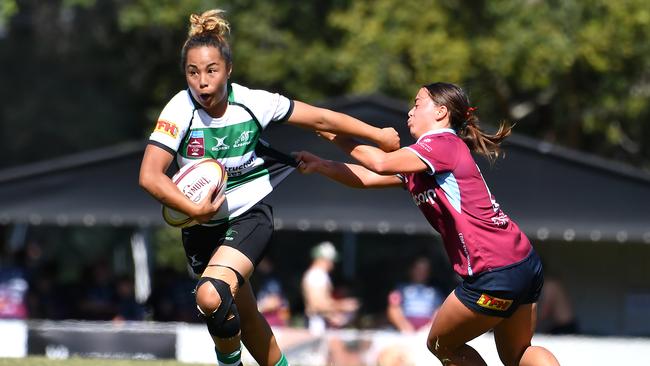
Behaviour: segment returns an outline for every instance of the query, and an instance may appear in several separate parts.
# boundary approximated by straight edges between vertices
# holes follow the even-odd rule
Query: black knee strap
[[[218,308],[211,314],[201,314],[205,321],[211,335],[221,338],[231,338],[238,334],[240,330],[240,321],[238,311],[231,293],[229,284],[222,280],[209,277],[203,277],[197,282],[196,290],[205,282],[210,282],[216,290],[221,298],[221,302]],[[228,314],[232,314],[231,318],[227,319]]]
[[[230,287],[228,283],[222,280],[209,277],[201,277],[196,286],[197,291],[200,286],[206,282],[210,282],[216,290],[221,298],[221,302],[218,308],[211,314],[203,314],[207,317],[205,318],[209,317],[215,320],[220,325],[225,319],[233,302],[233,298],[231,292]]]
[[[238,287],[240,287],[244,284],[245,280],[243,276],[236,270],[233,268],[229,266],[217,264],[214,264],[210,265],[209,263],[208,267],[222,267],[230,269],[231,271],[235,273],[238,283]]]
[[[219,326],[215,326],[208,324],[208,329],[211,334],[217,337],[226,339],[231,338],[239,334],[241,328],[240,317],[235,303],[231,303],[230,312],[232,315],[232,317],[226,320]]]

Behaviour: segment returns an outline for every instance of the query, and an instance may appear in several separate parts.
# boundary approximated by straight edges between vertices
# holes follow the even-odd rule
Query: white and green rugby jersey
[[[228,174],[228,180],[226,190],[226,200],[219,211],[207,225],[216,225],[238,216],[245,212],[271,192],[275,187],[295,169],[295,161],[290,157],[271,149],[260,137],[263,130],[272,122],[282,122],[289,118],[293,109],[293,101],[283,96],[261,90],[255,90],[233,83],[228,85],[228,108],[221,118],[214,118],[207,114],[193,98],[188,90],[181,91],[170,100],[161,113],[155,128],[150,137],[149,143],[165,149],[176,157],[179,168],[197,159],[214,158],[223,164]]]

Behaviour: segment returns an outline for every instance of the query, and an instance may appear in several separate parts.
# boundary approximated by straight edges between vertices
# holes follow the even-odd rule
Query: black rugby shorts
[[[223,245],[231,247],[241,252],[256,266],[263,257],[272,234],[274,228],[272,207],[260,201],[246,212],[226,223],[215,226],[205,226],[197,225],[182,229],[182,240],[188,262],[194,273],[200,275],[205,269],[210,259],[219,246]]]

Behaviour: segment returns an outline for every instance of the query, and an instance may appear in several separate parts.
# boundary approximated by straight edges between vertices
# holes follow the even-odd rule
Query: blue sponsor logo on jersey
[[[200,130],[196,131],[191,131],[190,136],[192,138],[203,138],[204,136],[204,131]]]

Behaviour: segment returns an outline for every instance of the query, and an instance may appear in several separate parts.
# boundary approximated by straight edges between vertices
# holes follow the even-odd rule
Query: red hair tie
[[[466,117],[469,118],[470,118],[474,111],[475,111],[479,108],[475,107],[468,107],[467,111],[466,112]]]

